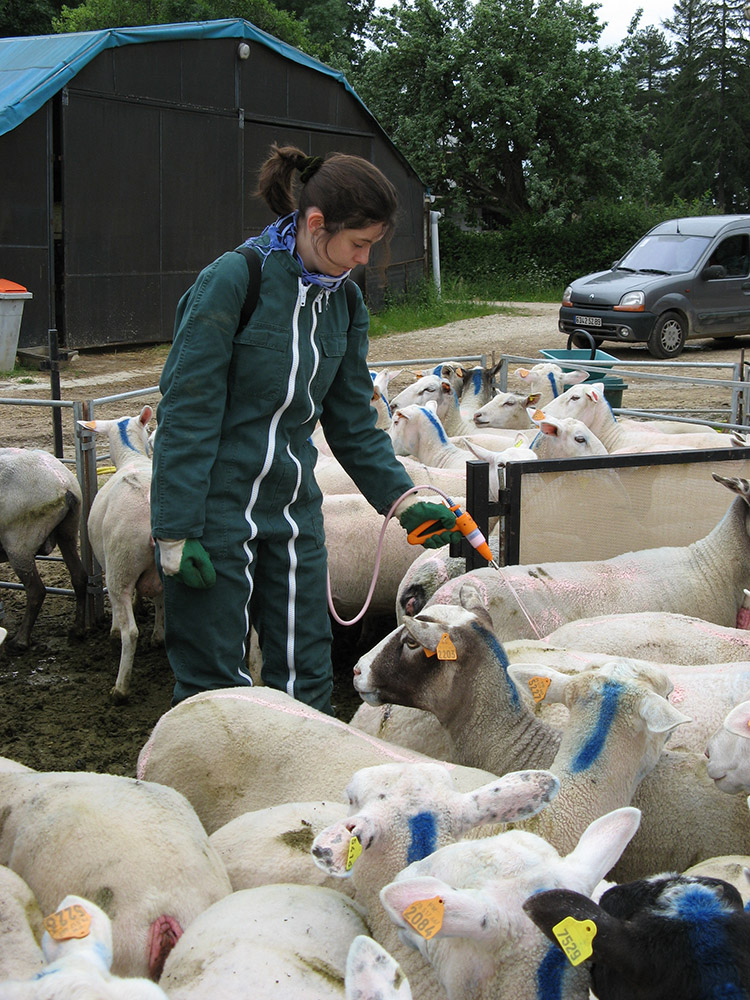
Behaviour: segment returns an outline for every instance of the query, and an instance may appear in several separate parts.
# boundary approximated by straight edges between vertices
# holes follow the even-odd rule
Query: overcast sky
[[[673,17],[674,0],[629,0],[601,0],[597,15],[601,24],[608,22],[600,39],[600,46],[617,45],[626,35],[628,26],[637,9],[642,6],[644,12],[640,24],[641,29],[651,25],[662,29],[661,22],[665,19]]]

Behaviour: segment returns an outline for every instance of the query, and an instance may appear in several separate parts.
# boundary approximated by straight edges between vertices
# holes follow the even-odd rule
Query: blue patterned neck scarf
[[[278,219],[264,230],[261,236],[269,236],[269,248],[258,247],[255,238],[247,239],[246,245],[255,244],[257,248],[261,250],[264,260],[271,252],[280,250],[289,252],[299,264],[302,270],[302,280],[304,284],[311,284],[319,286],[329,291],[334,291],[343,286],[352,271],[347,271],[339,276],[333,276],[309,272],[305,266],[296,250],[296,240],[298,212],[297,211]]]

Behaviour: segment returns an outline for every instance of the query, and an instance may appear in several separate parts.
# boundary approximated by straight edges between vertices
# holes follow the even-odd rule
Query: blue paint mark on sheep
[[[473,370],[472,379],[472,390],[475,395],[480,395],[482,388],[482,384],[483,372],[481,368]]]
[[[604,747],[613,722],[616,715],[619,701],[623,688],[621,684],[609,682],[605,684],[598,718],[590,736],[585,742],[572,761],[571,770],[574,773],[585,771],[597,761]]]
[[[555,376],[553,372],[547,372],[547,378],[549,381],[552,389],[553,397],[554,399],[559,395],[556,381]]]
[[[427,417],[435,429],[442,444],[446,444],[448,443],[443,426],[434,413],[428,407],[420,407]]]
[[[121,441],[125,447],[135,451],[137,450],[129,439],[128,432],[128,425],[131,419],[126,417],[119,420],[117,424]]]
[[[725,922],[728,915],[727,908],[708,886],[692,885],[685,888],[666,912],[671,915],[670,910],[685,923],[692,952],[701,979],[702,995],[713,1000],[734,1000],[746,996],[731,961],[731,952],[726,935]]]
[[[520,697],[514,683],[508,678],[507,673],[509,662],[504,649],[495,636],[477,622],[472,622],[471,627],[482,639],[490,649],[494,657],[503,671],[510,696],[512,705],[518,713],[521,709],[521,704]]]
[[[407,855],[407,863],[421,860],[436,850],[437,836],[435,815],[430,812],[420,812],[409,819],[409,828],[411,838]]]
[[[545,957],[539,965],[536,974],[536,993],[538,1000],[561,1000],[564,974],[566,970],[567,958],[565,954],[554,945],[550,945]]]

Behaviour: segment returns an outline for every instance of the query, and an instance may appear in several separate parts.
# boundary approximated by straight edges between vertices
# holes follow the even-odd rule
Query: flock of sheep
[[[446,552],[410,547],[397,524],[385,531],[380,572],[369,610],[396,612],[396,627],[355,664],[352,683],[364,703],[347,724],[263,686],[206,692],[182,702],[160,717],[139,755],[135,778],[89,772],[39,772],[0,757],[0,1000],[271,1000],[589,1000],[750,1000],[750,697],[750,480],[713,475],[735,497],[719,524],[693,544],[639,550],[599,561],[551,562],[467,571]],[[446,362],[388,401],[389,373],[372,376],[377,417],[416,484],[432,484],[461,502],[467,458],[489,461],[492,484],[506,462],[630,451],[732,447],[732,437],[696,425],[615,419],[599,384],[547,363],[516,372],[522,392],[493,392],[491,369],[466,370]],[[103,568],[122,655],[111,698],[126,702],[138,634],[132,608],[136,592],[155,602],[154,641],[162,635],[161,593],[149,530],[150,406],[136,416],[84,424],[79,433],[105,435],[115,472],[98,492],[86,522],[92,549]],[[26,615],[8,644],[26,648],[45,593],[33,557],[58,545],[72,577],[77,609],[72,629],[81,632],[87,581],[76,550],[82,497],[75,476],[48,453],[0,448],[0,547],[26,589]],[[360,611],[370,588],[368,565],[383,527],[320,438],[317,476],[322,489],[333,602],[340,614]]]

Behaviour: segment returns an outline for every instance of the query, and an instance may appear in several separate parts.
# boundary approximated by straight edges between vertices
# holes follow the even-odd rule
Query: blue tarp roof
[[[95,57],[104,50],[125,45],[157,41],[172,41],[194,38],[241,38],[257,42],[271,48],[288,59],[339,80],[359,102],[363,103],[347,81],[344,75],[242,19],[225,19],[189,23],[110,29],[86,32],[0,39],[0,135],[12,130],[41,107]]]

